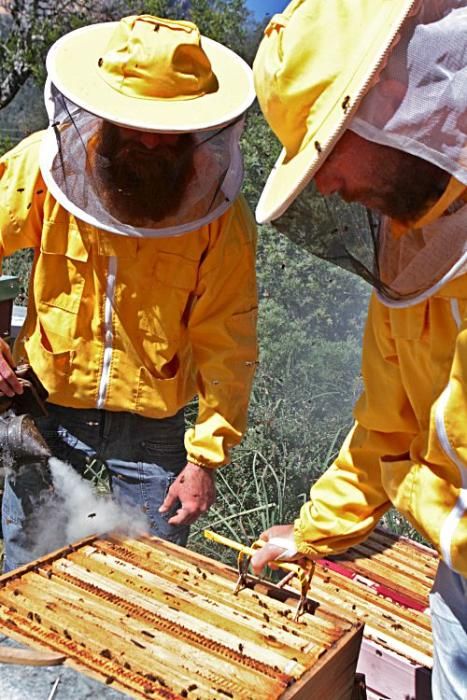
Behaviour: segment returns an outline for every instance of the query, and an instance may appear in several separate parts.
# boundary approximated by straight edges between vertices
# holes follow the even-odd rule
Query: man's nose
[[[147,132],[139,132],[139,140],[147,149],[151,150],[158,146],[161,142],[162,138],[161,139],[161,134],[157,133]]]
[[[339,174],[332,169],[332,167],[327,167],[326,161],[317,172],[314,178],[317,190],[323,195],[329,195],[339,191],[342,186],[342,179]]]

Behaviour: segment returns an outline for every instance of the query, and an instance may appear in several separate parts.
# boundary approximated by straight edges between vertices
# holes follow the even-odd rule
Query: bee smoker
[[[21,365],[14,371],[23,386],[23,394],[12,397],[1,397],[0,402],[0,465],[8,466],[18,471],[21,466],[29,464],[46,464],[51,454],[50,450],[36,427],[33,417],[47,415],[47,410],[44,403],[48,396],[48,393],[29,365]]]

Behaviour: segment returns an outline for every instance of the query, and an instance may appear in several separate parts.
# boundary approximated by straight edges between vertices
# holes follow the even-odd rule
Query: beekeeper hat
[[[274,16],[267,26],[253,66],[254,80],[259,103],[270,126],[283,145],[283,149],[267,181],[256,210],[256,216],[259,223],[273,220],[281,216],[314,176],[350,122],[362,98],[376,82],[407,17],[416,12],[421,0],[294,0],[282,13]]]
[[[81,28],[66,34],[53,45],[47,57],[47,71],[52,84],[70,101],[89,112],[119,125],[141,130],[179,132],[205,130],[231,122],[245,112],[255,98],[251,69],[241,58],[228,48],[206,37],[201,37],[198,28],[192,22],[170,20],[146,15],[125,17],[119,22],[100,23]]]

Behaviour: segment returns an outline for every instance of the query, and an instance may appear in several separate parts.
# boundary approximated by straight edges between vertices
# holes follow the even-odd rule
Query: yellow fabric
[[[247,405],[257,357],[255,329],[257,306],[255,275],[255,226],[245,201],[240,197],[223,216],[199,230],[177,237],[154,239],[132,239],[98,230],[70,216],[47,191],[38,170],[37,159],[42,134],[33,135],[0,159],[0,253],[2,258],[28,246],[34,248],[35,256],[27,318],[15,348],[15,357],[28,359],[49,391],[51,403],[78,408],[96,407],[103,369],[105,340],[105,302],[111,261],[116,264],[114,299],[112,305],[112,356],[104,408],[113,411],[128,411],[156,419],[173,415],[195,395],[199,394],[199,416],[195,427],[187,432],[186,443],[189,460],[212,468],[229,462],[229,448],[239,442],[246,425]]]
[[[260,223],[278,218],[310,181],[327,156],[353,116],[362,98],[375,82],[405,19],[419,4],[419,0],[303,0],[293,0],[283,12],[270,20],[254,61],[253,71],[258,100],[265,117],[284,148],[261,196],[256,213]]]
[[[392,503],[443,555],[442,534],[447,532],[452,568],[467,576],[467,445],[467,275],[463,275],[448,284],[433,297],[410,308],[387,308],[372,295],[363,348],[363,375],[365,390],[355,409],[355,424],[333,465],[311,488],[310,501],[303,506],[294,526],[298,549],[309,555],[325,555],[340,552],[365,539]]]
[[[124,17],[117,25],[104,54],[98,61],[99,73],[105,82],[119,92],[130,97],[157,99],[182,99],[193,98],[216,91],[218,87],[217,79],[213,72],[208,58],[201,46],[201,38],[198,28],[192,22],[168,20],[147,15]]]

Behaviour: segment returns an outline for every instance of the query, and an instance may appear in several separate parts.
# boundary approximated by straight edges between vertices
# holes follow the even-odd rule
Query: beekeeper
[[[364,339],[363,358],[364,391],[354,409],[355,424],[333,465],[315,483],[294,524],[274,527],[261,535],[268,544],[252,559],[256,572],[276,558],[317,557],[339,553],[365,539],[391,505],[397,508],[439,552],[441,561],[430,601],[434,642],[433,696],[437,700],[465,700],[467,696],[467,147],[467,8],[464,0],[297,0],[269,21],[253,67],[258,99],[268,122],[284,146],[256,208],[258,222],[274,221],[277,227],[321,256],[363,276],[374,285]],[[360,223],[353,228],[338,201],[330,208],[328,198],[334,195],[350,203],[358,202],[382,215],[378,228]]]
[[[210,507],[215,497],[214,469],[229,462],[229,449],[240,441],[246,425],[247,405],[257,357],[256,340],[255,224],[240,191],[244,172],[239,144],[245,112],[254,98],[251,68],[231,50],[201,35],[195,24],[143,15],[81,28],[57,40],[47,56],[46,104],[50,122],[47,131],[33,134],[0,159],[0,241],[2,257],[24,248],[34,248],[34,261],[26,320],[12,358],[5,343],[1,341],[0,390],[9,396],[22,390],[11,368],[21,359],[30,363],[49,393],[48,416],[37,423],[53,454],[82,471],[94,459],[104,460],[110,471],[113,492],[117,500],[137,505],[147,513],[152,533],[180,544],[186,543],[190,524]],[[3,506],[5,571],[24,563],[39,546],[33,520],[46,485],[29,470],[6,482]],[[197,418],[185,433],[184,408],[194,396],[198,397]],[[51,533],[48,548],[63,544],[63,532]]]

